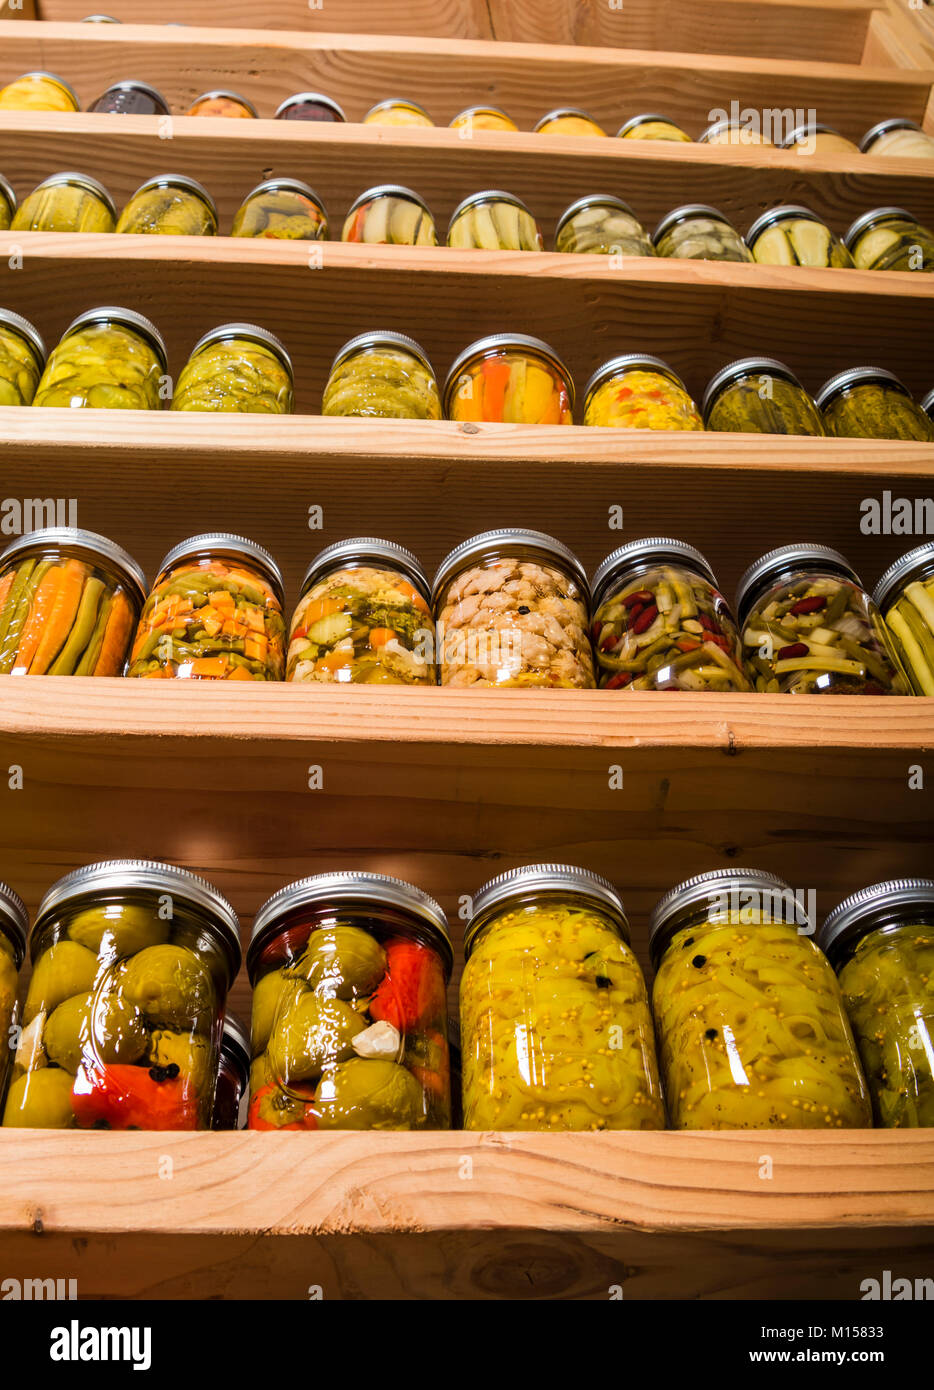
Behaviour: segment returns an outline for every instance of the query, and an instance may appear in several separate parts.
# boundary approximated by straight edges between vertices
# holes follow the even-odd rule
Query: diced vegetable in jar
[[[304,240],[326,240],[329,235],[329,224],[326,210],[314,190],[300,180],[285,178],[273,178],[265,181],[252,190],[235,214],[231,232],[233,237],[256,237]]]
[[[638,354],[623,354],[604,363],[590,378],[584,393],[584,425],[620,428],[701,431],[704,427],[700,412],[677,374],[662,359]]]

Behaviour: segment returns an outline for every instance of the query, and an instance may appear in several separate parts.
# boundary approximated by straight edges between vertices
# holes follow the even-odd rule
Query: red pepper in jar
[[[790,610],[791,614],[796,615],[804,615],[822,610],[827,605],[827,597],[819,595],[815,595],[800,600],[793,605]]]
[[[251,1099],[248,1114],[248,1126],[249,1130],[272,1131],[317,1130],[317,1121],[314,1109],[314,1088],[310,1085],[291,1084],[289,1093],[274,1083],[260,1088]]]
[[[407,938],[395,938],[386,943],[387,972],[371,999],[369,1010],[371,1018],[376,1021],[387,1021],[403,1033],[416,1030],[444,1014],[445,1002],[444,982],[436,954],[419,943]]]
[[[96,1065],[92,1067],[80,1066],[72,1093],[72,1107],[78,1126],[84,1128],[108,1128],[114,1130],[194,1130],[198,1128],[198,1094],[188,1078],[180,1076],[177,1064],[151,1068],[122,1064]]]

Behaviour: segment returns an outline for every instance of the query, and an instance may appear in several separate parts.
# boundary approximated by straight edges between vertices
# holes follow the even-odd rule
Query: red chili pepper
[[[698,615],[698,619],[701,625],[706,631],[716,633],[721,633],[722,629],[719,623],[710,618],[707,614],[702,613]]]
[[[693,639],[686,638],[682,638],[677,641],[676,645],[681,651],[686,653],[700,649],[701,643]]]
[[[654,596],[649,590],[641,590],[629,594],[622,599],[623,604],[629,609],[636,604],[654,603]]]
[[[598,619],[594,619],[592,626],[592,635],[594,642],[598,641],[603,625],[602,621]]]
[[[72,1108],[79,1128],[105,1127],[115,1130],[195,1130],[198,1126],[199,1098],[189,1078],[174,1074],[155,1079],[173,1069],[120,1064],[95,1065],[91,1067],[80,1066],[77,1074],[72,1095]]]
[[[786,645],[777,652],[777,660],[783,660],[804,657],[808,655],[809,651],[808,645],[802,642]]]
[[[288,1115],[294,1113],[300,1101],[273,1083],[260,1088],[251,1099],[248,1115],[248,1128],[252,1130],[269,1131],[304,1131],[317,1129],[317,1120],[313,1105],[314,1087],[294,1085],[290,1088],[305,1099],[303,1118],[283,1123],[278,1121],[286,1120]]]
[[[610,651],[618,645],[618,637],[613,633],[609,633],[600,644],[599,649],[604,652]]]
[[[415,1031],[443,1015],[445,1007],[445,986],[441,964],[434,951],[411,939],[400,937],[386,942],[387,972],[370,1000],[369,1015],[375,1021],[388,1021],[401,1032]]]
[[[827,605],[827,599],[823,596],[816,595],[810,597],[804,598],[795,603],[790,610],[791,614],[796,615],[801,615],[808,614],[822,610]]]
[[[632,629],[634,633],[639,634],[647,630],[652,624],[658,616],[658,609],[654,603],[649,607],[645,608],[639,615],[637,619],[633,622]]]

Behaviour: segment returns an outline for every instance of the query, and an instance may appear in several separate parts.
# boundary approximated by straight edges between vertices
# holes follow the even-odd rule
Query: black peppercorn
[[[715,1040],[717,1036],[717,1028],[708,1028],[705,1033],[705,1037],[709,1040]]]
[[[696,968],[701,968],[706,962],[706,956],[699,954],[692,958],[691,964]]]

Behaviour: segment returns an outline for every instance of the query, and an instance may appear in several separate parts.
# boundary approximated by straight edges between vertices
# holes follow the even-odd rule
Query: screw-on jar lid
[[[565,117],[576,117],[581,118],[599,127],[599,123],[595,119],[592,114],[581,108],[569,106],[561,106],[550,111],[541,118],[533,128],[533,133],[539,133],[543,126],[554,120]]]
[[[159,583],[169,570],[183,560],[192,559],[201,554],[236,560],[247,559],[260,568],[276,592],[281,605],[284,595],[284,583],[280,569],[273,557],[265,548],[247,538],[232,533],[210,532],[196,535],[176,544],[163,558],[155,583]]]
[[[364,117],[364,122],[376,113],[384,110],[402,107],[415,111],[431,121],[431,117],[424,107],[411,99],[400,97],[388,97],[374,104],[366,113]]]
[[[147,318],[139,312],[118,306],[106,305],[90,309],[77,316],[65,330],[60,341],[64,340],[79,330],[96,324],[115,323],[139,333],[147,340],[158,356],[164,372],[167,367],[167,356],[164,340],[155,325]]]
[[[730,385],[752,375],[775,376],[790,383],[803,391],[803,386],[795,374],[787,366],[776,359],[764,356],[753,356],[734,361],[721,368],[709,381],[703,398],[702,411],[705,427],[711,409],[717,396]]]
[[[906,877],[886,881],[865,887],[848,896],[829,913],[817,935],[817,943],[826,954],[832,957],[875,928],[900,922],[910,922],[923,913],[934,927],[934,879]]]
[[[468,958],[480,929],[500,907],[521,897],[541,894],[580,895],[612,914],[625,940],[630,940],[629,925],[622,898],[612,883],[602,876],[580,867],[565,864],[541,863],[507,871],[486,882],[473,897],[472,912],[464,932],[464,954]]]
[[[322,105],[334,111],[340,122],[346,122],[346,116],[340,105],[333,99],[323,94],[311,91],[303,91],[291,95],[282,102],[274,113],[274,119],[279,118],[283,112],[294,106],[302,104],[313,104]]]
[[[678,223],[696,218],[707,218],[716,220],[735,231],[733,225],[725,215],[712,206],[697,203],[683,205],[674,209],[664,216],[656,227],[651,239],[656,246],[661,238]]]
[[[788,135],[779,143],[778,148],[783,150],[791,148],[809,135],[821,133],[830,134],[844,138],[839,130],[825,123],[815,121],[802,123],[794,127]]]
[[[17,206],[17,201],[15,193],[9,181],[0,174],[0,195],[6,203],[11,216],[15,213]]]
[[[919,226],[913,215],[903,208],[895,206],[886,206],[870,210],[862,214],[854,220],[844,235],[843,240],[847,248],[852,251],[857,240],[874,227],[878,223],[895,218],[904,219]]]
[[[388,347],[401,349],[416,357],[433,378],[434,373],[431,363],[424,351],[414,339],[403,333],[386,330],[374,330],[357,335],[346,342],[336,355],[329,370],[333,374],[339,365],[358,352],[374,348]]]
[[[494,333],[477,340],[469,345],[457,355],[450,367],[445,380],[443,395],[444,410],[447,415],[450,396],[459,375],[468,364],[478,358],[497,351],[530,351],[545,359],[563,377],[572,409],[575,395],[573,380],[562,360],[548,344],[538,337],[517,333]]]
[[[859,144],[860,151],[864,153],[870,152],[870,147],[883,135],[898,129],[908,129],[923,133],[923,127],[918,123],[910,119],[901,117],[887,118],[872,127],[864,134]]]
[[[25,955],[28,930],[28,914],[24,901],[6,884],[0,881],[0,931],[4,932],[13,947],[15,964],[17,971],[22,966]]]
[[[406,186],[391,184],[384,184],[371,187],[359,195],[350,206],[347,213],[348,217],[365,204],[380,198],[393,197],[409,201],[421,208],[431,218],[432,212],[422,197]]]
[[[595,391],[607,381],[620,374],[633,370],[644,370],[661,373],[687,393],[687,388],[676,372],[662,359],[652,355],[633,352],[618,355],[606,361],[596,369],[588,380],[583,395],[585,412],[588,403]]]
[[[649,112],[638,114],[629,118],[622,124],[617,132],[617,138],[622,138],[631,130],[641,125],[653,122],[660,122],[682,131],[681,126],[670,117],[660,113]]]
[[[162,108],[165,113],[169,113],[169,105],[164,96],[153,86],[143,81],[134,79],[126,79],[111,83],[96,100],[95,104],[109,94],[124,92],[138,92],[150,98],[154,104]]]
[[[596,570],[591,584],[594,610],[598,608],[611,583],[643,563],[661,560],[684,564],[702,574],[714,587],[718,587],[716,578],[710,564],[701,552],[690,544],[673,538],[656,536],[636,540],[623,544],[605,557]]]
[[[726,894],[761,893],[767,896],[771,907],[776,895],[781,895],[782,907],[790,909],[778,919],[804,926],[793,889],[781,877],[768,871],[747,868],[731,867],[706,872],[690,877],[667,892],[654,907],[649,924],[649,949],[653,964],[657,967],[662,955],[679,927],[699,908]],[[794,907],[790,908],[784,894],[790,894]]]
[[[243,322],[232,322],[220,325],[204,334],[195,344],[190,353],[189,360],[211,345],[236,338],[245,339],[265,346],[276,356],[291,376],[293,371],[290,357],[282,341],[268,330],[257,325]]]
[[[11,80],[10,85],[28,79],[49,80],[65,91],[73,100],[76,110],[80,110],[80,103],[77,93],[68,82],[59,75],[48,70],[30,70]]]
[[[312,201],[320,211],[323,217],[327,218],[326,208],[322,200],[312,187],[302,180],[288,176],[270,177],[257,184],[243,200],[245,204],[255,197],[267,193],[280,191],[297,193]]]
[[[311,562],[303,579],[301,593],[305,592],[315,580],[324,574],[351,562],[388,566],[403,573],[413,586],[419,590],[426,602],[430,602],[430,584],[416,556],[409,550],[393,542],[373,537],[354,537],[331,544],[318,553]]]
[[[841,553],[826,545],[801,543],[785,545],[771,550],[750,565],[741,577],[738,585],[735,608],[741,625],[756,597],[788,571],[804,568],[827,569],[842,575],[862,588],[862,580]]]
[[[44,368],[47,355],[44,341],[36,328],[24,317],[8,309],[0,309],[0,325],[4,325],[14,331],[27,340],[34,351],[40,364],[40,371]]]
[[[503,202],[516,207],[534,220],[533,214],[526,203],[520,198],[507,191],[496,189],[487,189],[472,194],[463,199],[454,210],[449,221],[449,229],[460,216],[471,207],[490,202]]]
[[[748,247],[752,249],[754,243],[767,228],[786,220],[807,220],[826,226],[824,220],[810,209],[802,205],[786,204],[769,209],[758,217],[750,226],[744,238]]]
[[[622,212],[638,221],[637,217],[630,205],[616,195],[596,193],[583,196],[569,205],[559,217],[555,227],[555,238],[559,235],[564,226],[579,213],[593,207],[605,207]]]
[[[192,193],[200,199],[209,209],[217,221],[217,208],[212,196],[199,181],[187,175],[169,172],[156,175],[147,179],[137,188],[132,196],[133,199],[152,189],[169,188]]]
[[[240,1066],[248,1073],[251,1060],[251,1043],[250,1030],[240,1017],[229,1011],[225,1012],[221,1044],[221,1051],[229,1055],[234,1063]]]
[[[479,534],[460,543],[443,559],[435,575],[432,587],[432,601],[436,602],[444,585],[457,572],[491,552],[495,553],[507,550],[530,550],[544,553],[570,571],[585,596],[589,599],[589,588],[585,569],[582,563],[570,549],[557,539],[539,531],[519,528],[499,528]]]
[[[818,390],[814,399],[819,409],[824,410],[832,400],[846,390],[858,385],[875,384],[896,390],[910,398],[911,394],[908,389],[895,374],[885,369],[872,366],[861,366],[846,369],[829,378]]]
[[[884,612],[890,599],[894,599],[907,584],[920,577],[926,571],[930,572],[934,563],[934,540],[929,540],[899,557],[884,571],[877,584],[872,597],[877,607]]]
[[[254,118],[258,117],[258,113],[253,103],[243,95],[231,89],[213,89],[198,96],[191,104],[192,108],[203,102],[220,99],[227,99],[239,104],[249,111]]]
[[[92,194],[106,205],[114,219],[117,215],[116,206],[109,192],[101,182],[93,177],[77,171],[64,171],[52,175],[41,182],[33,191],[35,193],[45,189],[62,186],[77,186]]]
[[[128,552],[111,540],[88,530],[64,526],[37,529],[17,537],[8,544],[0,554],[0,567],[5,566],[12,557],[37,547],[60,548],[93,562],[103,559],[118,570],[121,578],[138,596],[138,601],[142,603],[146,595],[146,582],[143,570]]]
[[[728,130],[734,130],[741,133],[745,128],[741,120],[727,117],[712,122],[701,134],[698,138],[698,143],[708,143],[717,135]]]

